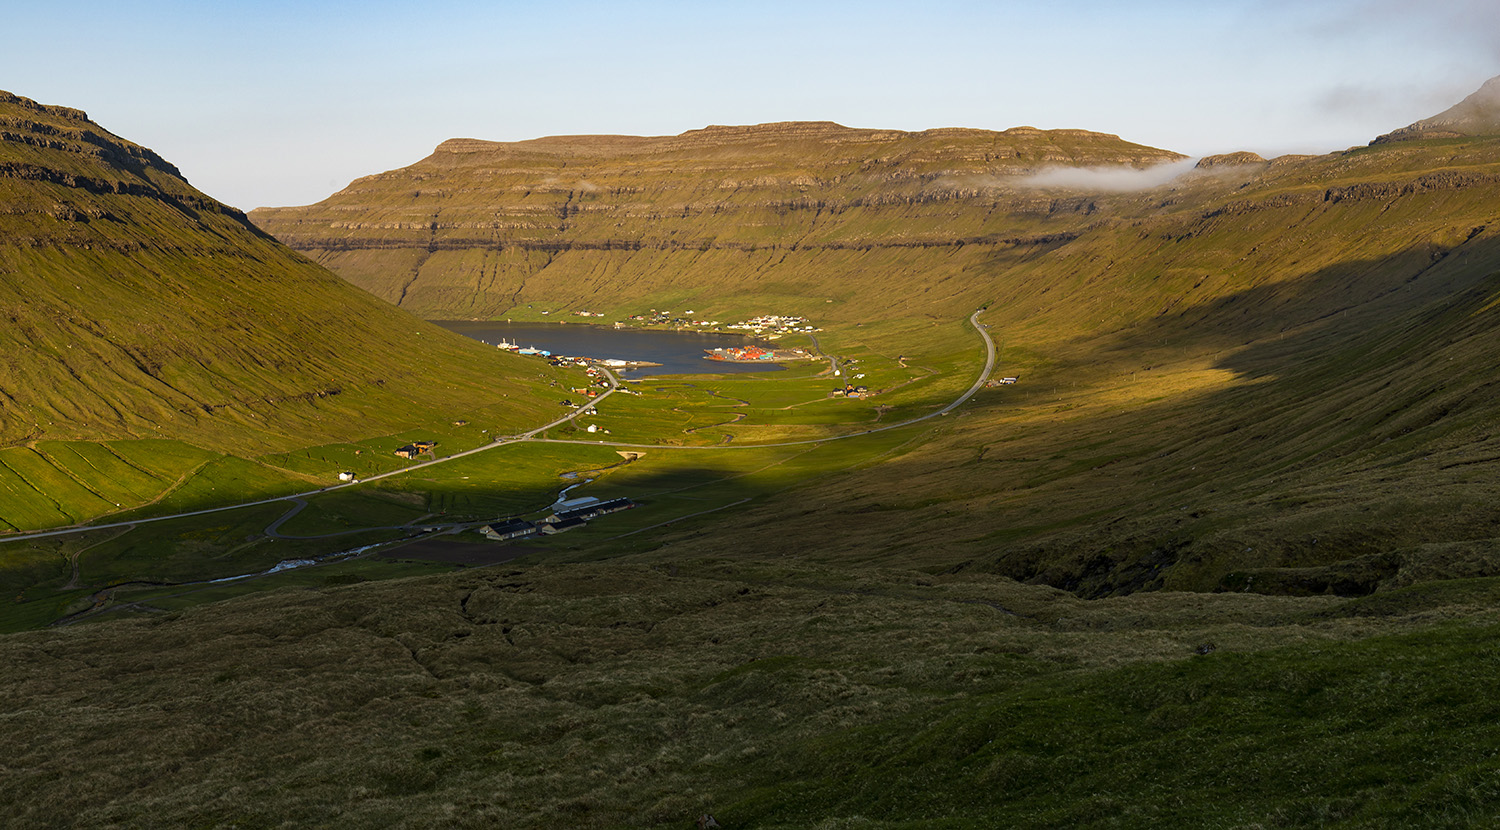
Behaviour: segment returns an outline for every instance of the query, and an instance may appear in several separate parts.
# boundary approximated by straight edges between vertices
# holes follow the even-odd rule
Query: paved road
[[[305,498],[399,475],[473,455],[506,445],[525,442],[584,444],[660,450],[675,449],[717,449],[721,450],[805,445],[845,439],[896,429],[947,414],[966,402],[981,388],[993,370],[996,359],[995,345],[984,326],[978,323],[983,307],[970,316],[969,321],[985,342],[987,353],[984,369],[966,392],[941,410],[904,421],[850,434],[810,439],[759,444],[736,444],[699,447],[674,447],[667,445],[537,438],[538,434],[576,418],[586,408],[592,408],[621,389],[618,378],[606,368],[598,365],[611,387],[584,407],[526,432],[511,436],[498,437],[488,444],[438,459],[346,483],[294,494],[225,506],[156,517],[111,523],[79,526],[0,537],[0,543],[38,539],[132,526],[211,514],[282,502],[293,502],[294,508],[267,528],[268,535],[279,536],[279,526],[300,511],[295,505]]]
[[[825,357],[830,361],[830,371],[836,376],[841,376],[839,372],[838,360],[836,356],[828,354],[822,350],[821,345],[815,333],[809,333],[808,335],[812,343],[814,350]]]
[[[295,502],[305,498],[399,475],[476,454],[501,446],[532,440],[541,432],[576,418],[580,410],[570,413],[527,432],[515,436],[499,437],[481,447],[385,473],[374,475],[354,481],[295,494],[176,514],[113,523],[75,526],[47,531],[0,537],[0,543],[25,540],[30,540],[179,519],[289,501]],[[619,383],[615,376],[606,369],[600,368],[610,382],[611,388],[593,400],[589,406],[594,406],[619,390]],[[298,511],[293,511],[273,524],[271,528],[277,528]]]

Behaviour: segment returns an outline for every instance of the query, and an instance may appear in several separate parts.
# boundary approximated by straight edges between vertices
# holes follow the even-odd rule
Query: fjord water
[[[443,328],[494,346],[503,340],[524,347],[532,346],[560,355],[649,362],[662,365],[631,368],[620,372],[626,376],[777,371],[783,367],[773,364],[742,364],[707,360],[704,356],[707,349],[770,344],[749,336],[670,330],[619,329],[585,324],[519,323],[492,321],[432,321]]]

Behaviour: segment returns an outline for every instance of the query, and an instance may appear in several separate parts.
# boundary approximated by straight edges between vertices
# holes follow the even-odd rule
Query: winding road
[[[125,528],[290,501],[294,507],[266,528],[266,534],[275,538],[302,538],[281,536],[278,529],[306,506],[306,498],[404,474],[512,444],[528,442],[571,444],[664,450],[729,450],[808,445],[857,437],[901,428],[948,414],[969,400],[983,385],[993,371],[997,356],[995,345],[986,328],[977,321],[984,309],[980,308],[967,319],[984,341],[987,355],[984,367],[973,384],[959,397],[939,411],[859,432],[818,438],[757,444],[729,444],[691,447],[606,441],[584,441],[535,437],[540,433],[570,421],[620,390],[619,379],[604,366],[596,366],[607,378],[610,388],[583,408],[523,433],[496,438],[488,444],[438,459],[345,483],[294,494],[206,509],[112,523],[85,525],[0,537],[0,543],[41,539],[102,530]]]

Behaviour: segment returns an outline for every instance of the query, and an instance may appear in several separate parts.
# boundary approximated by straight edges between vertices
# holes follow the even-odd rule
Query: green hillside
[[[83,112],[0,94],[0,395],[0,530],[69,524],[155,500],[212,457],[246,458],[340,441],[355,441],[479,416],[501,428],[533,422],[541,411],[532,390],[553,377],[552,369],[485,349],[371,298],[258,231],[243,215],[194,190],[167,161],[91,123]],[[249,492],[258,476],[270,489],[307,488],[308,480],[268,467],[242,480]],[[144,441],[177,442],[182,465],[130,451]],[[206,493],[194,506],[236,500],[235,492]]]
[[[716,548],[752,557],[788,550],[831,561],[874,560],[936,568],[979,568],[1094,595],[1153,588],[1361,593],[1438,574],[1489,574],[1488,556],[1453,556],[1450,543],[1492,544],[1492,404],[1486,367],[1500,357],[1490,323],[1500,257],[1495,196],[1500,193],[1500,140],[1488,134],[1382,143],[1324,156],[1217,156],[1163,185],[1120,192],[1118,176],[1056,176],[1054,167],[1146,166],[1178,157],[1091,132],[1038,130],[885,132],[814,123],[702,130],[670,138],[559,138],[503,144],[457,139],[414,166],[362,179],[317,205],[255,212],[258,224],[375,294],[431,317],[498,316],[537,320],[583,308],[620,318],[652,308],[690,308],[714,320],[767,312],[804,313],[825,327],[828,348],[920,357],[955,354],[967,335],[947,325],[978,306],[1002,347],[1000,371],[1023,382],[983,396],[939,436],[881,464],[726,514],[711,533]]]

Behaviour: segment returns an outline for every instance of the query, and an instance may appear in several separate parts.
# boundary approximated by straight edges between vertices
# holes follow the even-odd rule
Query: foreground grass
[[[347,586],[300,573],[301,587],[146,618],[10,636],[0,640],[3,768],[0,807],[10,826],[139,825],[406,827],[684,827],[705,810],[727,827],[1244,826],[1475,826],[1496,815],[1492,773],[1498,706],[1487,693],[1500,669],[1487,655],[1500,645],[1497,580],[1458,581],[1362,600],[1164,593],[1093,602],[999,578],[698,560],[652,567],[623,564],[515,567]]]

